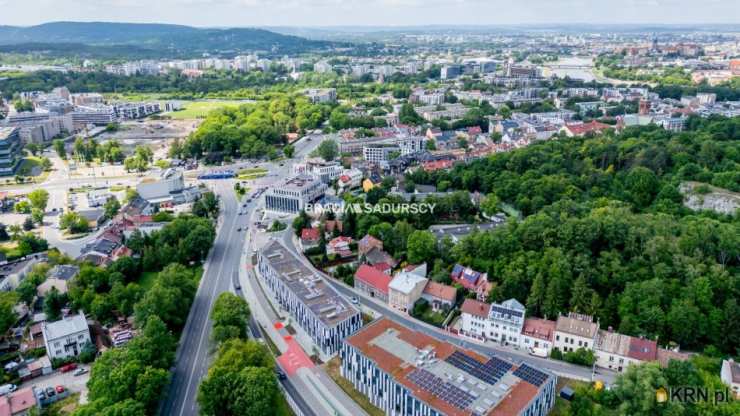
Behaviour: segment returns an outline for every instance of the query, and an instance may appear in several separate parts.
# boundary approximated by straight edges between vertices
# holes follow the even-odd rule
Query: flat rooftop
[[[303,264],[298,258],[278,241],[270,241],[262,250],[262,254],[273,269],[277,272],[279,277],[298,298],[328,327],[332,327],[336,325],[359,312],[322,279],[323,278]]]
[[[526,407],[538,394],[540,389],[553,375],[536,369],[524,364],[518,366],[497,357],[487,357],[470,350],[460,348],[427,335],[407,328],[386,318],[382,318],[364,328],[346,340],[398,382],[410,390],[415,397],[443,413],[452,416],[488,415],[493,416],[517,414]]]
[[[0,140],[6,140],[17,128],[18,127],[0,127]]]

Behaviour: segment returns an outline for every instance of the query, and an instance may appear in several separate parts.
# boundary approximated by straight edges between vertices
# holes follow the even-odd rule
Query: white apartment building
[[[84,345],[91,342],[90,332],[84,314],[81,313],[76,315],[66,317],[58,321],[42,324],[42,333],[48,355],[50,359],[62,359],[73,356],[77,356],[81,352]]]
[[[315,177],[325,183],[329,183],[338,178],[342,174],[343,170],[342,166],[337,162],[327,162],[320,158],[311,158],[302,163],[295,163],[292,168],[294,175],[310,175]]]
[[[620,372],[625,371],[629,365],[636,365],[648,361],[655,361],[657,358],[657,342],[652,340],[641,338],[632,337],[614,332],[611,329],[606,331],[600,330],[598,334],[594,349],[596,361],[596,365],[602,368],[609,369]]]
[[[487,337],[503,344],[519,345],[521,333],[525,318],[525,307],[515,299],[512,298],[499,304],[495,303],[491,304],[488,319],[489,325]]]
[[[274,212],[297,213],[305,209],[307,204],[314,202],[322,197],[327,189],[327,185],[318,179],[307,175],[299,175],[288,179],[278,186],[270,188],[265,194],[265,202],[266,210]]]

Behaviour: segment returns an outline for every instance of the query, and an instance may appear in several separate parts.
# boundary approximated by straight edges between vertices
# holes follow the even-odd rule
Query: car
[[[352,296],[350,300],[351,302],[351,303],[355,304],[359,304],[359,300],[356,296]]]
[[[241,285],[237,282],[234,283],[234,288],[237,290],[241,290]]]
[[[244,203],[243,206],[245,209],[247,207],[247,203]]]
[[[63,386],[59,385],[58,384],[55,388],[56,392],[58,393],[62,393],[66,390],[65,389]]]
[[[282,371],[278,369],[276,369],[276,373],[277,377],[279,380],[283,380],[287,379],[287,378],[286,374]]]
[[[240,228],[239,226],[237,229],[238,232],[241,232],[242,230],[241,226]]]
[[[75,363],[70,363],[65,365],[60,368],[60,372],[64,373],[77,369],[77,364]]]
[[[87,373],[88,371],[88,370],[84,368],[80,368],[72,374],[75,376],[80,376]]]
[[[56,395],[56,392],[54,388],[52,387],[47,387],[45,390],[45,392],[48,397],[52,397],[52,396]]]
[[[38,393],[38,399],[41,401],[46,400],[46,395],[44,391],[42,390],[41,389]]]
[[[0,396],[8,394],[17,390],[17,386],[14,384],[6,384],[1,386],[0,387]]]

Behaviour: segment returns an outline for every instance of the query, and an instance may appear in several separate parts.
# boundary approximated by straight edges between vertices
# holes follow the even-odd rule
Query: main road
[[[160,405],[160,414],[168,416],[194,416],[198,414],[197,393],[200,382],[206,375],[211,362],[212,345],[210,341],[212,325],[210,314],[214,302],[220,294],[230,290],[233,278],[238,272],[241,251],[244,245],[249,224],[247,222],[256,206],[256,200],[241,207],[236,197],[232,180],[215,180],[210,182],[214,191],[221,201],[221,215],[214,245],[204,265],[204,272],[180,339],[170,385],[166,397]],[[268,177],[263,179],[279,181],[290,174],[293,159],[278,163],[267,163]],[[295,159],[301,158],[310,153],[322,140],[303,138],[295,143]],[[241,163],[226,168],[236,169],[249,164]],[[286,386],[287,391],[291,391],[292,386]]]
[[[160,414],[171,416],[198,415],[198,410],[196,398],[199,383],[208,371],[212,349],[210,339],[212,324],[209,317],[212,306],[219,294],[230,289],[232,278],[238,271],[240,252],[244,242],[244,233],[236,230],[244,225],[238,222],[243,217],[238,214],[240,208],[231,181],[214,181],[211,186],[221,202],[221,218],[212,250],[205,264],[203,275],[189,313],[186,324],[182,332],[176,356],[176,361],[167,395],[160,408]]]

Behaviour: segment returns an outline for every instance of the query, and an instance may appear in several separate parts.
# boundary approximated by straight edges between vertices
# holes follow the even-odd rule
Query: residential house
[[[649,361],[655,361],[657,358],[657,342],[650,340],[628,336],[614,332],[611,329],[606,331],[602,330],[598,331],[597,339],[594,347],[594,351],[596,359],[596,365],[602,368],[606,368],[620,372],[624,371],[629,365]]]
[[[722,365],[720,373],[720,377],[723,383],[732,391],[736,398],[740,399],[740,363],[736,362],[731,358],[722,361]]]
[[[487,337],[504,345],[520,345],[520,338],[525,318],[525,307],[515,299],[512,298],[501,303],[494,303],[490,305],[489,320],[489,329]]]
[[[461,325],[460,330],[462,334],[483,340],[485,340],[487,336],[489,325],[488,319],[491,305],[477,300],[468,298],[469,299],[465,299],[460,309],[461,311]]]
[[[369,234],[366,234],[362,239],[358,241],[358,253],[360,256],[365,255],[373,248],[377,248],[383,251],[383,242]]]
[[[310,249],[318,246],[320,241],[320,229],[316,227],[311,228],[305,228],[301,230],[301,234],[300,243],[301,247],[304,252]]]
[[[47,261],[48,257],[46,253],[35,253],[17,260],[0,265],[0,290],[9,291],[14,290],[33,268],[37,264]]]
[[[599,133],[605,130],[614,127],[607,124],[602,123],[592,120],[591,122],[583,123],[567,123],[559,130],[565,133],[569,137],[583,136],[590,133]]]
[[[555,338],[554,347],[563,352],[571,352],[580,348],[593,349],[598,335],[599,327],[598,322],[593,322],[593,317],[589,315],[578,314],[571,311],[566,317],[562,315],[558,317],[556,324]]]
[[[423,291],[421,297],[427,301],[431,306],[433,311],[445,310],[449,310],[455,305],[457,297],[457,289],[451,286],[446,285],[433,281],[429,281]]]
[[[545,349],[548,355],[552,349],[553,345],[556,322],[554,321],[538,318],[526,318],[521,333],[521,338],[520,347],[525,349],[534,348],[541,348]]]
[[[394,308],[401,311],[406,312],[410,311],[413,307],[414,303],[420,298],[428,281],[424,276],[414,271],[408,271],[404,270],[397,274],[389,284],[389,305]]]
[[[38,403],[32,387],[26,387],[11,393],[4,396],[0,396],[0,416],[25,416],[31,413],[31,409],[38,407]]]
[[[90,333],[85,315],[81,313],[79,314],[65,317],[58,321],[42,324],[42,330],[47,353],[51,359],[62,359],[79,355],[84,345],[91,342]]]
[[[372,266],[362,264],[357,270],[354,277],[354,287],[369,296],[375,298],[382,300],[384,302],[388,302],[389,285],[393,277],[385,273]]]
[[[383,265],[381,266],[383,267],[389,266],[391,269],[396,266],[398,262],[388,253],[381,249],[374,247],[368,252],[364,255],[365,262],[373,266]]]
[[[355,242],[351,237],[343,236],[339,236],[329,241],[326,246],[326,251],[327,255],[334,255],[340,258],[345,258],[352,257],[353,253],[351,249],[351,244]]]
[[[475,293],[478,300],[483,302],[487,297],[489,290],[490,292],[491,285],[488,279],[487,273],[483,273],[476,271],[471,268],[456,264],[453,269],[450,275],[453,282],[459,284],[464,288]]]

